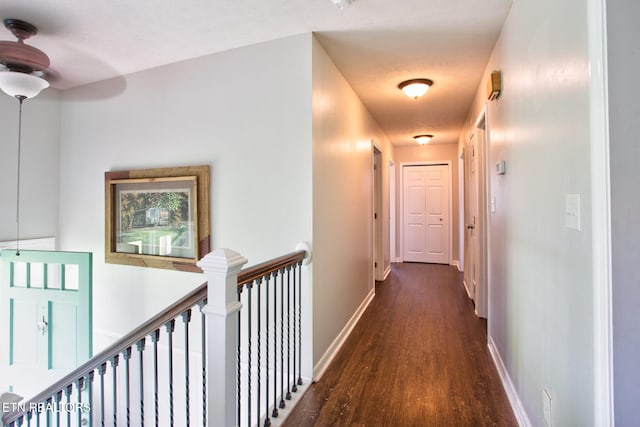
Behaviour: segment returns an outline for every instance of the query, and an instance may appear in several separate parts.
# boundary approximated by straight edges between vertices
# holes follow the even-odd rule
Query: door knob
[[[37,324],[39,330],[43,336],[46,334],[48,324],[43,315],[42,320],[42,321]]]
[[[468,224],[466,227],[467,229],[472,230],[475,228],[475,225],[471,224]]]

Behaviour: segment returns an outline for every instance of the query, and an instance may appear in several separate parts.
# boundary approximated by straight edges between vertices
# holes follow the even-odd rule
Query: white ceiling
[[[327,0],[3,0],[0,4],[0,19],[11,18],[26,20],[39,28],[40,33],[26,42],[47,53],[59,78],[53,86],[65,89],[170,63],[260,42],[307,32],[314,32],[333,60],[394,144],[410,144],[412,135],[423,133],[435,133],[434,143],[455,143],[484,68],[511,4],[511,0],[357,0],[341,12]],[[414,101],[406,97],[396,86],[400,81],[419,77],[434,79],[434,86],[423,98]],[[0,40],[13,40],[13,36],[0,26]]]

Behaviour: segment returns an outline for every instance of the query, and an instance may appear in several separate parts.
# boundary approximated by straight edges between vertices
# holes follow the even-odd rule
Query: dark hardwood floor
[[[518,426],[487,348],[486,321],[475,317],[473,306],[463,288],[461,274],[452,266],[407,263],[395,264],[387,280],[377,285],[375,298],[320,381],[311,386],[283,425],[288,427],[321,426]]]

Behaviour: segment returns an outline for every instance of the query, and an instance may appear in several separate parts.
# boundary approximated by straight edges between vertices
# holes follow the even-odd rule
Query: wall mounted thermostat
[[[496,162],[496,171],[498,175],[504,175],[506,172],[506,165],[504,160],[503,160]]]

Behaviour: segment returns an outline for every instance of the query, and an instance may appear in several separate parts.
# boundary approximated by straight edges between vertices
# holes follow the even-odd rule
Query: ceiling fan
[[[23,42],[27,39],[36,34],[38,30],[35,26],[25,21],[14,19],[5,19],[4,24],[18,40],[16,41],[0,41],[0,89],[19,101],[18,127],[16,205],[16,254],[19,255],[20,231],[20,208],[21,146],[22,124],[22,108],[24,100],[38,95],[41,91],[49,86],[49,81],[44,77],[50,75],[49,71],[50,61],[48,56],[40,50]]]
[[[0,79],[3,83],[0,88],[12,96],[23,96],[27,98],[33,97],[49,85],[49,81],[55,79],[55,74],[50,68],[50,59],[43,51],[23,42],[38,32],[37,27],[25,21],[14,19],[4,19],[4,26],[16,37],[17,41],[0,41]],[[17,84],[18,88],[12,86]]]

